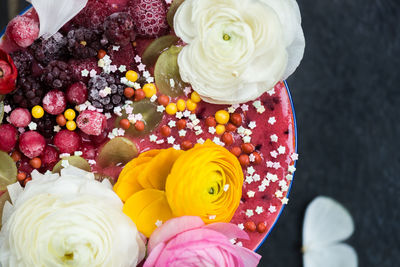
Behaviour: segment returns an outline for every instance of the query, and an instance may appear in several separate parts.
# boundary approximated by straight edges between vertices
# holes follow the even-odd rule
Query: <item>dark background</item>
[[[298,0],[303,18],[303,27],[306,38],[306,51],[301,67],[288,80],[291,90],[296,111],[298,127],[298,145],[300,157],[289,203],[268,239],[258,252],[263,256],[260,266],[287,267],[302,266],[301,245],[301,233],[303,217],[306,206],[315,196],[322,195],[333,197],[349,209],[355,221],[355,232],[348,242],[357,250],[360,267],[368,266],[395,267],[400,266],[400,193],[400,152],[400,124],[396,120],[400,114],[400,87],[396,84],[400,71],[400,0]],[[0,28],[7,24],[7,0],[0,0]],[[21,1],[18,11],[27,5]]]

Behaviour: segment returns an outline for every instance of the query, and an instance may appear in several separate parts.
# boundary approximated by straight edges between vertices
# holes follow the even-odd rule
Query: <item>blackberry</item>
[[[46,65],[51,61],[54,60],[63,58],[67,53],[66,44],[67,46],[67,39],[60,33],[56,33],[50,38],[46,40],[40,39],[34,42],[31,47],[33,51],[34,57],[40,62]]]
[[[11,53],[11,56],[18,71],[18,76],[26,76],[30,74],[31,73],[33,57],[27,50],[22,50]]]
[[[67,63],[62,61],[55,60],[50,62],[44,70],[42,75],[41,77],[41,81],[52,89],[64,89],[70,85],[71,85],[72,81],[72,74],[68,64]]]
[[[119,83],[119,77],[115,77],[111,75],[103,73],[99,76],[94,77],[90,79],[89,84],[89,90],[88,99],[92,104],[95,107],[99,109],[103,109],[104,112],[108,112],[112,111],[115,107],[122,106],[126,100],[126,98],[124,95],[124,86]],[[100,92],[106,88],[107,87],[111,88],[111,93],[106,95],[107,96],[102,97]]]
[[[46,113],[45,113],[43,117],[39,119],[32,118],[34,119],[31,120],[37,124],[37,128],[36,131],[43,135],[46,138],[51,138],[54,134],[54,127],[57,123],[56,122],[56,117],[57,116]]]
[[[42,88],[37,80],[30,76],[26,77],[22,76],[18,77],[17,84],[17,89],[13,93],[6,96],[6,103],[12,107],[13,109],[18,107],[27,108],[29,109],[36,105],[40,105],[46,91]]]
[[[104,36],[111,44],[120,45],[124,46],[135,40],[136,35],[134,29],[134,24],[133,20],[129,14],[125,12],[118,12],[120,13],[115,13],[108,17],[104,23]]]
[[[67,38],[68,41],[67,46],[68,50],[72,56],[78,59],[93,57],[97,55],[97,51],[101,48],[100,39],[93,30],[91,30],[84,28],[81,28],[69,31]]]

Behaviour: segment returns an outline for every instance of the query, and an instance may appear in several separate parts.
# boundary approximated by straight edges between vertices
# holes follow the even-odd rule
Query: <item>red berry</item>
[[[226,131],[231,132],[235,132],[237,128],[234,124],[230,123],[229,122],[226,126]]]
[[[58,116],[57,114],[56,120],[57,124],[62,127],[66,125],[67,121],[64,115],[63,114],[59,114]]]
[[[31,121],[31,114],[28,109],[22,108],[17,108],[13,110],[10,115],[10,123],[17,127],[27,127]]]
[[[11,155],[11,156],[15,163],[16,162],[17,162],[21,160],[21,153],[18,151],[13,151]]]
[[[102,69],[98,66],[98,62],[95,57],[91,57],[93,58],[79,59],[72,59],[68,61],[68,63],[71,67],[72,74],[72,79],[75,81],[81,81],[86,83],[90,80],[90,76],[89,75],[86,77],[82,76],[82,71],[86,69],[87,70],[94,70],[98,73],[102,73]]]
[[[98,51],[98,59],[100,59],[104,58],[106,54],[107,54],[105,50],[101,49]]]
[[[121,46],[124,46],[135,40],[136,34],[134,28],[134,22],[132,18],[128,13],[124,12],[118,12],[109,16],[105,21],[103,25],[104,31],[104,36],[110,43]]]
[[[19,182],[23,182],[26,178],[26,174],[23,172],[19,172],[17,175],[17,179]]]
[[[67,101],[71,104],[76,105],[82,104],[86,102],[88,97],[88,91],[86,85],[82,82],[78,82],[73,84],[67,89],[66,94]]]
[[[251,232],[255,232],[257,227],[256,228],[256,224],[252,221],[247,221],[244,225],[245,229]]]
[[[134,125],[136,130],[139,131],[143,131],[145,127],[144,122],[142,121],[136,121],[135,125]]]
[[[18,138],[18,133],[16,129],[13,125],[9,124],[2,124],[4,125],[0,125],[0,150],[7,152],[9,152],[14,149],[16,143]]]
[[[54,147],[47,145],[44,150],[40,156],[42,162],[42,166],[47,167],[45,168],[51,169],[59,160],[59,152]]]
[[[62,91],[56,90],[52,90],[45,95],[42,101],[43,103],[43,107],[46,112],[53,115],[57,115],[63,113],[66,108],[66,99],[65,95]]]
[[[135,94],[135,92],[133,88],[128,87],[124,89],[124,93],[125,97],[130,98],[134,96]]]
[[[7,36],[12,40],[19,46],[25,48],[29,46],[38,38],[39,32],[39,23],[32,18],[29,18],[25,16],[18,16],[10,21],[7,27],[6,32]]]
[[[121,120],[120,120],[119,124],[121,127],[121,128],[126,130],[130,128],[131,125],[128,119],[123,119]]]
[[[211,116],[207,117],[205,122],[207,126],[211,127],[215,127],[217,123],[216,122],[215,118]]]
[[[222,136],[221,140],[228,146],[232,144],[233,142],[233,138],[231,133],[227,132],[225,132]]]
[[[185,119],[180,119],[177,123],[177,128],[180,130],[184,129],[186,127],[186,123],[187,124]]]
[[[145,97],[145,92],[141,89],[137,89],[135,92],[135,96],[134,100],[137,101],[143,100],[146,96]]]
[[[266,230],[266,224],[263,222],[262,222],[258,224],[257,227],[257,231],[260,233],[264,233]]]
[[[255,148],[252,144],[248,143],[245,143],[241,145],[242,151],[247,154],[253,153],[252,152],[256,149]]]
[[[100,135],[96,136],[97,135],[90,135],[90,139],[94,144],[99,145],[106,141],[107,139],[108,133],[107,131],[103,131]]]
[[[93,29],[97,29],[101,27],[107,17],[112,14],[113,10],[110,4],[105,1],[101,0],[90,0],[82,11],[74,18],[72,22],[77,25],[84,27]]]
[[[67,153],[71,154],[78,150],[80,146],[81,142],[81,138],[80,137],[76,132],[67,130],[62,130],[55,135],[54,140],[54,145],[58,148],[61,153]]]
[[[182,142],[181,145],[183,150],[188,150],[192,148],[193,147],[193,143],[191,141],[187,140],[186,140]]]
[[[35,131],[29,131],[22,134],[19,139],[19,146],[20,150],[23,154],[29,158],[33,158],[39,156],[43,151],[45,147],[46,143],[44,138],[42,135]]]
[[[40,158],[36,157],[32,159],[29,162],[31,166],[35,169],[39,169],[42,165],[42,162]]]
[[[160,95],[158,98],[158,102],[159,104],[164,106],[164,107],[168,105],[170,100],[169,101],[169,97],[166,95]]]
[[[95,111],[85,110],[78,116],[76,121],[78,128],[82,130],[85,133],[89,135],[93,135],[97,136],[101,134],[103,132],[107,125],[107,119],[105,115],[99,112]]]
[[[243,154],[239,156],[239,160],[240,164],[244,167],[249,165],[250,163],[249,156],[245,154]]]
[[[254,157],[255,158],[254,163],[258,165],[259,164],[261,164],[262,160],[261,155],[257,152],[253,152],[252,154]]]
[[[230,120],[235,126],[239,127],[242,123],[242,119],[241,115],[237,113],[233,113],[232,115],[231,113]]]
[[[83,143],[85,144],[82,144],[81,148],[80,148],[83,153],[82,157],[88,160],[93,159],[95,159],[96,155],[96,149],[92,144],[88,143]]]
[[[232,148],[231,148],[230,152],[236,156],[237,157],[239,157],[242,152],[240,147],[236,146]]]
[[[170,136],[171,132],[171,128],[169,126],[165,125],[163,125],[160,130],[161,134],[165,137],[166,137]]]
[[[33,170],[32,166],[29,164],[29,160],[25,158],[23,159],[22,159],[18,165],[18,171],[20,172],[24,172],[26,174],[30,174]]]

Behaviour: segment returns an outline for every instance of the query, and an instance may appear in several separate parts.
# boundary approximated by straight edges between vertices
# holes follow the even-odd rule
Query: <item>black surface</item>
[[[349,242],[358,251],[360,267],[369,266],[392,267],[400,266],[400,230],[399,226],[400,156],[400,125],[396,120],[400,113],[400,87],[397,82],[400,67],[400,0],[298,0],[303,15],[303,26],[307,43],[305,56],[300,68],[289,80],[297,115],[300,157],[289,202],[275,228],[259,251],[263,256],[260,266],[289,267],[302,266],[301,245],[301,232],[304,210],[308,203],[317,195],[326,195],[335,198],[349,209],[354,218],[356,230]],[[0,0],[1,17],[0,26],[6,25],[5,0]]]

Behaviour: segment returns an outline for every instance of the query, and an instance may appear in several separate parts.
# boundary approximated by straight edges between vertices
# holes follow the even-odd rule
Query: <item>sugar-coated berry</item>
[[[186,108],[186,103],[183,99],[179,99],[176,104],[177,106],[178,111],[184,111]]]
[[[22,134],[19,139],[19,148],[22,153],[29,158],[33,158],[39,156],[43,151],[45,147],[46,143],[45,139],[42,135],[35,131],[29,131]]]
[[[242,119],[241,115],[237,113],[233,113],[232,115],[231,113],[230,120],[235,126],[239,127],[242,123]]]
[[[159,104],[164,106],[164,107],[168,105],[169,103],[169,96],[165,95],[160,95],[158,98],[158,102]]]
[[[65,109],[67,104],[66,102],[66,98],[65,93],[59,90],[52,90],[47,93],[44,97],[42,101],[44,110],[48,113],[55,115],[61,114]]]
[[[135,92],[135,96],[134,100],[137,101],[143,100],[146,96],[144,91],[142,90],[144,89],[137,89]]]
[[[165,125],[163,125],[160,130],[161,136],[162,134],[165,138],[166,137],[170,136],[171,132],[171,128],[169,126]]]
[[[146,97],[149,98],[150,98],[157,93],[157,89],[154,83],[148,83],[143,86],[143,90],[145,94]]]
[[[169,103],[166,108],[166,112],[167,114],[172,115],[176,114],[177,110],[177,105],[174,103]]]
[[[205,123],[208,127],[215,127],[217,124],[215,118],[211,116],[210,116],[206,118]]]
[[[41,167],[42,163],[41,159],[38,157],[36,157],[32,159],[29,161],[29,163],[34,169],[39,169]]]
[[[232,148],[231,148],[230,152],[236,156],[237,157],[239,157],[241,155],[242,151],[240,147],[236,146]]]
[[[257,152],[253,152],[252,154],[254,157],[254,164],[255,164],[257,165],[262,163],[262,159],[261,155]]]
[[[233,137],[231,133],[227,132],[225,132],[222,136],[221,140],[228,146],[233,144]]]
[[[37,105],[33,107],[31,112],[33,117],[37,119],[39,119],[43,117],[44,115],[44,110],[41,106]]]
[[[264,222],[260,222],[257,226],[257,231],[260,233],[264,233],[266,230],[266,224]]]
[[[69,121],[71,121],[75,119],[76,115],[75,111],[72,109],[67,109],[64,113],[65,118]]]
[[[13,125],[9,124],[4,124],[0,125],[0,150],[7,152],[9,152],[13,150],[16,144],[18,138],[18,134],[17,130]]]
[[[254,145],[253,145],[250,143],[243,143],[241,146],[243,152],[247,154],[251,154],[255,149]]]
[[[97,55],[98,59],[100,59],[104,58],[106,54],[107,54],[105,50],[101,49],[99,50]]]
[[[184,150],[188,150],[192,148],[193,147],[193,143],[191,141],[187,140],[183,141],[181,144],[181,148]]]
[[[255,225],[254,221],[247,221],[244,225],[245,229],[251,232],[255,232],[257,227],[256,228],[256,223]]]
[[[229,122],[226,126],[226,131],[231,132],[235,132],[237,128],[234,124],[230,123]]]
[[[12,152],[11,157],[14,161],[15,162],[17,162],[21,160],[21,154],[20,152],[15,150],[15,151]]]
[[[57,124],[62,127],[66,125],[67,121],[64,115],[63,114],[59,114],[58,116],[57,114],[56,120]]]
[[[132,70],[128,70],[130,71],[127,71],[125,77],[131,82],[136,82],[138,79],[138,73]]]
[[[218,124],[216,127],[216,134],[218,135],[222,135],[226,130],[225,126],[221,124]]]
[[[193,111],[196,110],[197,106],[197,103],[196,103],[190,99],[188,99],[186,103],[187,108],[189,111]]]
[[[198,103],[201,101],[201,98],[198,93],[194,91],[193,93],[192,91],[191,97],[192,98],[190,98],[193,102]]]
[[[13,110],[10,115],[10,123],[14,125],[16,127],[24,127],[28,126],[31,121],[31,114],[28,109],[24,108],[17,108]]]
[[[81,137],[74,131],[64,130],[59,131],[54,137],[54,145],[59,149],[60,153],[67,153],[71,154],[78,150],[81,144]]]
[[[23,172],[19,172],[17,175],[17,179],[19,182],[23,182],[26,178],[26,174]]]
[[[107,125],[107,119],[105,115],[97,111],[86,110],[82,112],[79,115],[76,120],[77,125],[85,134],[98,136],[102,134],[104,131]]]
[[[40,156],[42,163],[42,167],[49,168],[49,169],[53,167],[59,160],[59,153],[55,147],[48,145],[47,144],[44,150]]]
[[[126,87],[124,90],[124,96],[128,98],[132,98],[135,94],[135,93],[134,89],[130,87]]]
[[[71,85],[70,85],[66,91],[66,95],[67,101],[71,104],[75,105],[79,105],[84,103],[87,101],[88,97],[88,90],[86,84],[82,82],[77,82]]]
[[[223,125],[227,123],[228,122],[230,117],[229,113],[225,110],[220,110],[215,113],[215,117],[216,121],[220,124],[224,124]]]
[[[247,154],[243,154],[239,156],[239,160],[240,164],[244,167],[249,165],[250,163],[249,156]]]
[[[119,123],[119,125],[120,125],[122,129],[126,130],[130,128],[131,124],[129,120],[127,119],[121,119]]]
[[[145,127],[144,122],[142,121],[136,121],[135,125],[134,125],[136,130],[139,131],[143,131]]]
[[[176,125],[179,131],[180,130],[181,130],[185,128],[187,123],[185,119],[181,119],[177,121]]]
[[[40,29],[39,28],[39,22],[33,18],[26,16],[18,16],[9,22],[6,31],[6,35],[19,46],[25,48],[31,45],[38,37]]]
[[[66,128],[70,131],[74,131],[77,127],[77,126],[75,122],[76,121],[67,121],[66,126]]]

